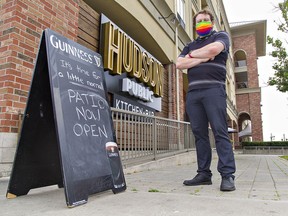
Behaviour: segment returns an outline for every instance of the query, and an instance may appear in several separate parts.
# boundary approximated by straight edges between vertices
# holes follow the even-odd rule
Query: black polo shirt
[[[204,88],[209,88],[216,87],[220,85],[225,85],[226,77],[226,63],[228,56],[230,43],[228,33],[224,31],[218,31],[220,32],[213,31],[210,35],[203,38],[198,37],[196,40],[192,41],[186,45],[179,56],[180,57],[185,57],[190,51],[204,47],[206,45],[216,41],[221,42],[224,46],[224,50],[215,56],[214,60],[202,63],[194,67],[188,69],[188,78],[189,84],[188,91],[195,89]]]

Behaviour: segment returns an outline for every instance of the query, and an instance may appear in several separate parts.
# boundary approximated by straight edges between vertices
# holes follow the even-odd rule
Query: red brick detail
[[[164,83],[163,88],[164,96],[163,94],[162,100],[162,117],[168,118],[171,119],[179,120],[183,121],[185,117],[185,104],[183,86],[183,77],[182,72],[178,71],[176,71],[175,64],[169,64],[164,66],[165,69],[163,83]],[[176,83],[178,82],[179,83],[179,95],[177,96],[177,89]],[[179,103],[179,116],[178,118],[177,105],[178,101]],[[176,73],[180,73],[178,75],[178,81],[176,80]],[[166,116],[163,116],[164,112]],[[178,100],[177,98],[178,97],[179,97],[179,101]]]
[[[249,92],[251,93],[240,94],[236,95],[237,105],[237,110],[239,114],[243,113],[247,113],[250,117],[252,129],[252,141],[262,141],[263,139],[262,119],[261,108],[261,92]],[[233,49],[235,53],[239,50],[244,50],[246,54],[247,67],[248,83],[249,88],[259,88],[258,72],[257,63],[256,42],[256,38],[254,33],[245,35],[233,37]],[[242,122],[238,122],[238,126],[239,124]]]
[[[77,40],[78,28],[78,18],[79,6],[76,1],[70,0],[54,0],[52,4],[49,0],[27,1],[17,0],[19,1],[4,1],[0,9],[1,15],[0,38],[0,123],[0,132],[18,132],[18,127],[19,113],[23,113],[26,105],[28,93],[30,89],[32,75],[42,33],[44,29],[49,28],[75,41]]]

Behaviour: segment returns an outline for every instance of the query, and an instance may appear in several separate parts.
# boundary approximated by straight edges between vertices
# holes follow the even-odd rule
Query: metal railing
[[[248,88],[248,82],[236,82],[237,88],[238,89]]]
[[[122,163],[125,166],[151,161],[189,151],[195,149],[195,143],[193,134],[190,127],[190,123],[186,122],[168,119],[154,116],[150,116],[133,112],[111,108],[113,121],[115,130],[116,139],[119,147]],[[210,140],[212,149],[215,146],[215,142],[211,130],[209,130]]]

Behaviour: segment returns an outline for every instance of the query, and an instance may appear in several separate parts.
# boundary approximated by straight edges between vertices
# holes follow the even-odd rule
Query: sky
[[[267,82],[269,77],[273,76],[274,72],[272,68],[273,64],[276,60],[269,55],[272,51],[273,47],[267,44],[266,47],[266,56],[258,58],[257,62],[259,77],[259,84],[261,88],[261,101],[262,107],[261,107],[263,126],[263,137],[264,141],[270,141],[273,136],[273,140],[280,141],[284,138],[288,140],[288,93],[283,93],[276,90],[276,87],[272,86],[267,86]],[[281,19],[281,12],[274,7],[284,0],[240,0],[242,1],[234,0],[223,0],[228,20],[228,22],[263,20],[267,20],[267,35],[281,39],[288,35],[280,34],[274,21],[279,22]]]

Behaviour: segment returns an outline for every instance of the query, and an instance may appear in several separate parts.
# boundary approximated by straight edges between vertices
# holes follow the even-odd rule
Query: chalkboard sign
[[[71,207],[88,202],[88,195],[110,189],[115,193],[126,190],[126,185],[114,131],[110,107],[107,101],[107,95],[102,60],[100,55],[48,29],[43,32],[29,96],[14,162],[6,197],[11,198],[27,194],[30,189],[56,184],[60,187],[64,187],[67,205]]]

